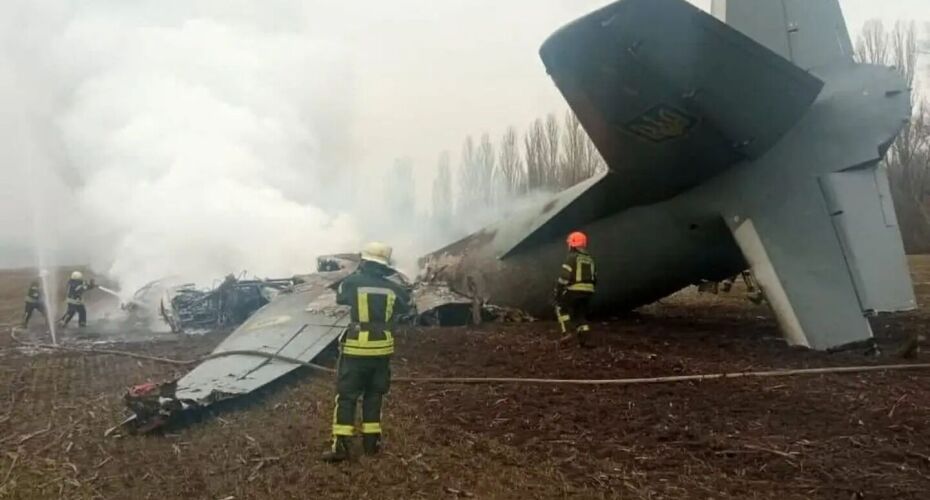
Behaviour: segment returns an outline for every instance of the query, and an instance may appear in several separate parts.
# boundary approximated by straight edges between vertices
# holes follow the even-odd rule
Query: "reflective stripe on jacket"
[[[337,302],[351,307],[352,326],[347,329],[340,340],[341,350],[344,355],[365,357],[388,356],[394,353],[394,341],[391,329],[397,316],[406,311],[409,306],[409,293],[403,286],[388,279],[383,275],[389,272],[389,268],[369,263],[363,263],[359,270],[345,279],[340,285],[337,294]]]
[[[570,251],[562,268],[558,283],[560,288],[572,291],[588,293],[594,293],[597,279],[596,278],[596,268],[594,260],[586,251],[576,249]]]

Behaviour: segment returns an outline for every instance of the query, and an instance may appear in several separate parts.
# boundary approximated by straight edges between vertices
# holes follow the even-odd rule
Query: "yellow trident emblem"
[[[627,125],[626,129],[635,135],[653,142],[661,142],[680,137],[688,133],[695,124],[697,120],[681,111],[661,105],[640,116]]]

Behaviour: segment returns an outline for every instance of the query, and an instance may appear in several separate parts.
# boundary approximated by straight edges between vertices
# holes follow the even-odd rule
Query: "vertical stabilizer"
[[[713,0],[712,13],[719,19],[806,70],[842,61],[852,62],[854,53],[852,44],[838,0]]]

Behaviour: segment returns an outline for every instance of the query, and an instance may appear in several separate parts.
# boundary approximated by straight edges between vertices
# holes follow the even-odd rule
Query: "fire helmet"
[[[83,278],[83,274],[79,271],[75,271],[71,273],[70,279],[73,280],[82,280]]]
[[[378,263],[387,266],[391,266],[392,248],[390,246],[380,242],[371,242],[365,245],[361,253],[361,259],[367,261]]]
[[[583,248],[587,247],[587,237],[584,233],[576,231],[570,234],[567,239],[567,243],[570,248]]]

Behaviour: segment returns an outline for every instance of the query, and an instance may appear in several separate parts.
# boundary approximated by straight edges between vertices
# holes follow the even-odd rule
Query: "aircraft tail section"
[[[787,197],[791,202],[776,210],[756,207],[736,208],[726,215],[728,225],[775,313],[781,327],[790,343],[818,349],[825,349],[870,339],[872,333],[866,316],[879,311],[907,310],[916,307],[903,248],[901,243],[884,173],[876,164],[869,167],[843,170],[794,187]]]
[[[868,313],[912,310],[917,307],[887,176],[885,169],[876,165],[832,173],[822,177],[820,182],[837,237],[839,241],[854,284],[862,311]]]
[[[760,158],[802,118],[823,89],[822,81],[708,14],[682,0],[623,0],[609,5],[560,29],[546,41],[539,52],[546,68],[612,170],[623,179],[625,199],[630,206],[651,204],[669,199],[745,161]]]
[[[713,0],[712,13],[719,19],[805,70],[840,61],[852,61],[854,53],[848,30],[838,0]]]

